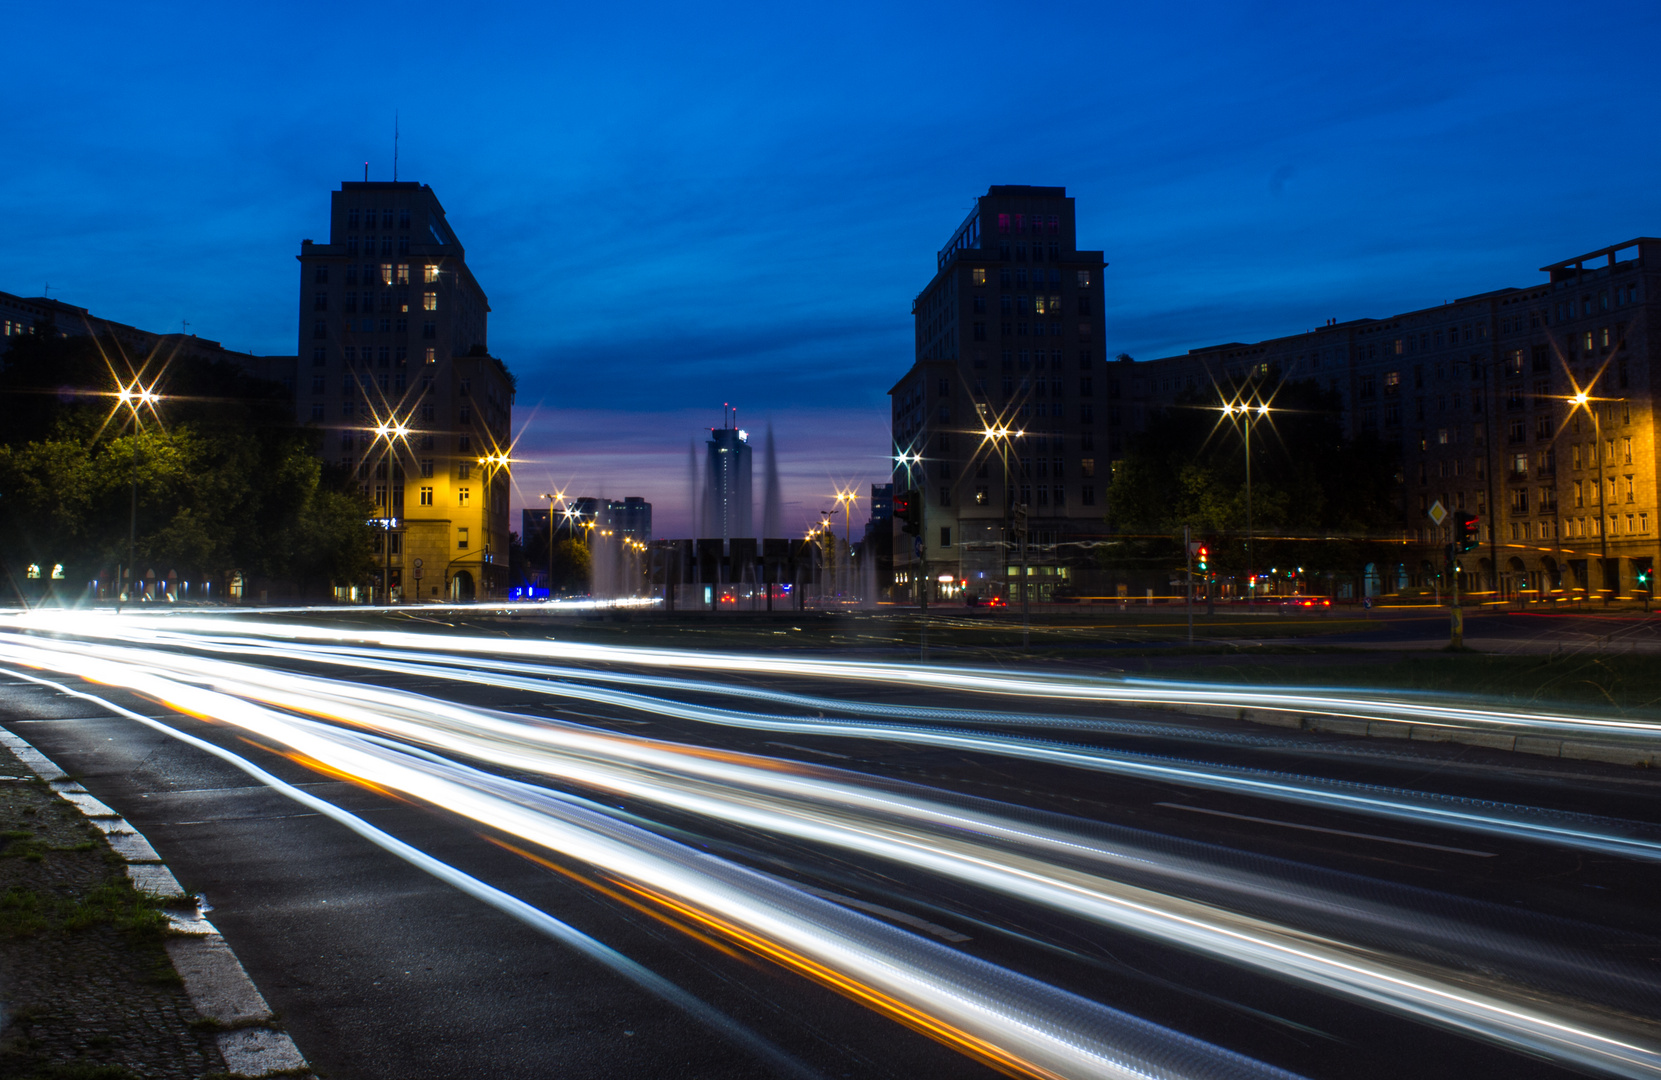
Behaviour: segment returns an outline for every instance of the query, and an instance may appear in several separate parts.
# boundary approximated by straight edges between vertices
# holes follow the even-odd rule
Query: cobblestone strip
[[[241,1078],[305,1075],[310,1068],[289,1035],[274,1029],[275,1015],[221,935],[199,909],[193,915],[168,914],[176,935],[164,945],[191,1001],[205,1023],[217,1029],[216,1040],[230,1076]],[[0,741],[56,793],[78,809],[105,837],[113,850],[125,860],[128,876],[137,890],[164,900],[185,900],[187,895],[148,841],[112,809],[93,796],[26,741],[0,727]]]

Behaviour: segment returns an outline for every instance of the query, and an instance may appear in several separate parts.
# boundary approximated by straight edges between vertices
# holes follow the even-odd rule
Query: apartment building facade
[[[413,182],[345,182],[331,196],[329,241],[301,243],[295,407],[299,421],[326,428],[324,456],[353,470],[387,526],[380,555],[392,584],[391,599],[464,600],[504,595],[508,585],[508,553],[511,422],[515,383],[504,363],[487,352],[489,302],[466,264],[465,252],[430,186]]]
[[[1434,521],[1433,508],[1479,514],[1481,549],[1462,558],[1461,587],[1514,599],[1644,595],[1659,556],[1655,379],[1658,362],[1656,287],[1661,268],[1661,240],[1642,237],[1541,267],[1548,279],[1526,288],[1508,287],[1381,319],[1334,320],[1302,333],[1250,344],[1228,343],[1158,360],[1114,363],[1107,378],[1110,420],[1129,433],[1145,426],[1150,410],[1214,397],[1216,387],[1248,380],[1313,379],[1339,394],[1351,433],[1372,432],[1400,448],[1400,561],[1371,568],[1366,585],[1373,593],[1435,588],[1452,521]]]
[[[991,186],[937,254],[936,274],[914,300],[914,364],[890,389],[895,493],[916,490],[922,507],[921,535],[895,537],[893,570],[896,597],[952,599],[966,592],[981,597],[1020,595],[1011,586],[1018,577],[1032,583],[1034,600],[1064,588],[1070,569],[1067,545],[1080,535],[1101,532],[1105,484],[1105,418],[1098,408],[1097,385],[1103,369],[1103,252],[1077,248],[1074,201],[1062,187]],[[1026,575],[1018,553],[1023,534],[1027,542]]]

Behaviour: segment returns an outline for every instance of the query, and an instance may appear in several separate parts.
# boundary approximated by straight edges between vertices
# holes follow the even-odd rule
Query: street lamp
[[[388,459],[388,472],[386,490],[386,500],[381,507],[383,535],[383,579],[382,596],[385,603],[391,604],[390,577],[391,539],[395,520],[392,515],[392,470],[398,467],[395,452],[398,442],[406,442],[411,430],[406,423],[398,420],[394,416],[378,421],[373,430],[378,442],[385,439],[386,445],[385,453]]]
[[[1006,595],[1009,590],[1009,560],[1008,555],[1009,513],[1014,504],[1014,495],[1009,482],[1009,456],[1012,440],[1024,437],[1024,430],[1013,429],[1001,420],[993,423],[983,423],[983,443],[991,443],[998,451],[1002,465],[1004,506],[1002,512],[1004,536],[1002,558],[1006,588]],[[1022,578],[1021,589],[1024,614],[1026,610],[1025,602],[1028,590],[1026,578],[1024,531],[1023,529],[1022,558]]]
[[[1584,409],[1591,418],[1594,428],[1594,465],[1597,475],[1599,518],[1598,532],[1600,541],[1599,592],[1605,604],[1609,604],[1607,538],[1610,525],[1606,512],[1605,491],[1605,478],[1602,472],[1602,451],[1603,445],[1599,410],[1592,407],[1592,403],[1625,401],[1625,398],[1597,397],[1589,395],[1588,389],[1579,389],[1569,400],[1573,407],[1571,415],[1575,409]]]
[[[551,604],[553,600],[552,582],[553,578],[554,550],[554,515],[556,502],[563,505],[564,495],[562,491],[553,493],[542,493],[539,497],[548,500],[548,524],[547,537],[548,559],[548,599]]]
[[[1251,400],[1242,401],[1238,399],[1223,403],[1222,412],[1233,422],[1237,416],[1238,422],[1243,429],[1246,477],[1247,515],[1247,559],[1248,611],[1255,605],[1255,578],[1254,569],[1251,465],[1250,438],[1252,426],[1257,422],[1267,417],[1270,411],[1268,403],[1262,400],[1254,388]]]
[[[133,445],[131,459],[131,485],[128,571],[135,583],[139,580],[136,571],[136,512],[140,423],[140,409],[149,407],[153,414],[155,405],[162,398],[153,391],[154,383],[146,387],[136,377],[130,384],[118,385],[116,396],[120,405],[126,407],[131,414],[133,426]],[[115,595],[116,609],[120,610],[122,581],[118,566]]]

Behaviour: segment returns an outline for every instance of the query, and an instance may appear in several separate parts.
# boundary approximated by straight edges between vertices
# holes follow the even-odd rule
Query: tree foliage
[[[228,364],[181,357],[142,374],[164,397],[154,414],[142,407],[137,418],[112,395],[118,383],[131,377],[113,342],[33,334],[15,344],[0,372],[0,409],[9,419],[0,435],[0,558],[13,581],[26,563],[61,564],[75,588],[128,562],[129,528],[140,571],[197,580],[237,571],[294,592],[313,592],[359,579],[371,565],[370,507],[343,472],[326,469],[314,453],[319,433],[295,426],[287,391]]]
[[[1345,438],[1339,396],[1311,381],[1285,382],[1274,390],[1270,414],[1252,423],[1250,522],[1257,571],[1273,566],[1303,566],[1307,575],[1354,572],[1367,562],[1387,560],[1395,550],[1388,542],[1400,525],[1398,468],[1394,449],[1373,435]],[[1184,565],[1180,540],[1184,526],[1211,549],[1213,569],[1227,576],[1246,571],[1247,493],[1243,426],[1222,414],[1212,398],[1191,394],[1150,415],[1146,430],[1131,440],[1126,457],[1117,462],[1109,491],[1109,523],[1123,539],[1101,550],[1106,565],[1162,572]]]

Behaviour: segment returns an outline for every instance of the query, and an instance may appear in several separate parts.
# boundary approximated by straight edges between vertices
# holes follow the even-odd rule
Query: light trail
[[[616,820],[594,804],[435,759],[401,754],[350,733],[146,672],[119,672],[120,664],[89,659],[77,675],[155,697],[184,714],[215,719],[286,745],[339,773],[413,796],[598,868],[670,899],[679,912],[794,970],[808,967],[852,996],[903,1011],[911,1023],[939,1040],[1014,1075],[1037,1077],[1165,1078],[1236,1077],[1246,1080],[1291,1080],[1291,1075],[943,947],[778,881]],[[255,767],[231,752],[89,694],[78,694],[225,759],[285,794],[340,821],[402,857],[603,960],[707,1020],[713,1010],[640,968],[583,935]]]
[[[648,685],[680,691],[753,697],[810,709],[890,717],[918,716],[927,719],[1000,726],[1121,730],[1124,724],[1054,716],[877,705],[706,682],[479,658],[452,659],[392,650],[281,648],[253,639],[198,639],[188,635],[162,634],[156,643],[211,652],[229,650],[234,656],[263,652],[265,659],[308,662],[446,679],[606,705],[655,716],[750,730],[855,738],[955,749],[1332,810],[1344,811],[1422,826],[1426,824],[1516,840],[1524,840],[1649,861],[1661,861],[1661,837],[1645,834],[1635,823],[1481,800],[1249,768],[1199,764],[1165,756],[953,729],[874,723],[843,718],[755,714],[594,687],[591,682]],[[1134,729],[1147,734],[1154,726],[1142,724]]]
[[[899,1001],[968,1036],[960,1048],[988,1043],[1059,1075],[1119,1075],[1118,1045],[1081,1049],[1083,1034],[1070,1028],[1060,1042],[1032,1034],[1067,1011],[1034,983],[1010,999],[991,990],[963,998],[978,976],[950,966],[963,955],[946,949],[920,970],[908,953],[850,945],[847,935],[826,935],[825,900],[689,849],[620,819],[609,807],[514,781],[439,755],[447,754],[651,803],[715,822],[737,824],[902,865],[1324,990],[1579,1067],[1630,1077],[1661,1073],[1653,1032],[1590,1007],[1541,995],[1494,979],[1401,958],[1106,876],[1160,861],[1147,853],[1108,850],[1072,835],[855,782],[845,774],[783,761],[490,712],[406,692],[147,648],[6,636],[0,658],[130,688],[192,715],[218,720],[283,745],[341,775],[409,795],[604,870],[700,914],[695,921],[735,941],[757,933],[779,952],[851,979],[883,1000]],[[1165,866],[1172,879],[1201,872],[1199,867]],[[916,937],[873,922],[913,946]]]
[[[686,670],[831,679],[1024,698],[1058,699],[1119,704],[1239,709],[1517,732],[1574,738],[1619,737],[1661,746],[1661,726],[1656,721],[1464,706],[1398,695],[1355,696],[1335,691],[1278,689],[1047,673],[1012,675],[1004,672],[897,663],[596,645],[578,642],[394,631],[236,620],[236,634],[275,641],[340,645],[356,643],[387,648],[475,656],[524,658]],[[211,635],[224,631],[227,618],[181,613],[111,615],[105,612],[41,609],[12,617],[16,629],[137,640],[171,631]]]

